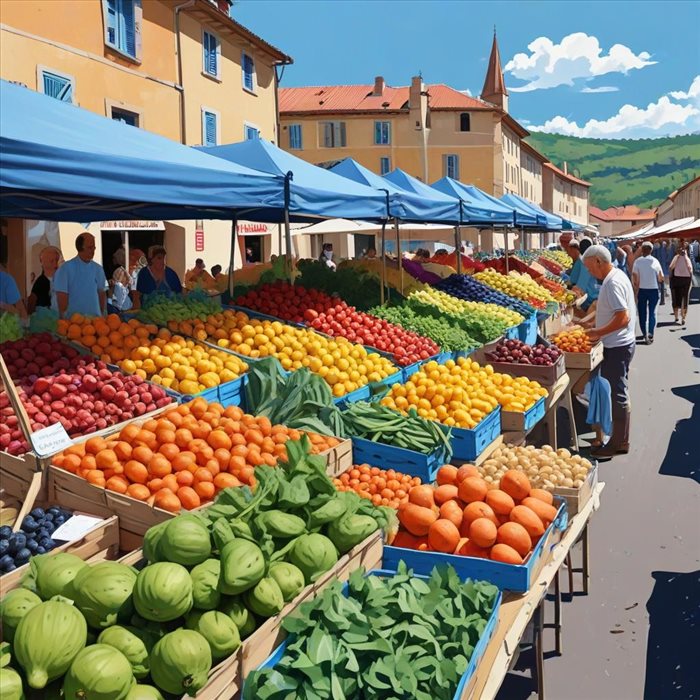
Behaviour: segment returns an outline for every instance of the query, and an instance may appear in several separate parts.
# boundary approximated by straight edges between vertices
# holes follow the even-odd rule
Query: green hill
[[[671,192],[700,174],[700,135],[669,137],[654,139],[626,140],[579,138],[555,134],[533,133],[526,139],[560,168],[566,160],[570,172],[592,183],[591,194],[591,203],[603,209],[613,205],[635,204],[641,207],[653,207],[662,202]]]

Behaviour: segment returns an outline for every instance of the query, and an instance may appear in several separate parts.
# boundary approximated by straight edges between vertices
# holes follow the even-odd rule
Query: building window
[[[289,148],[296,150],[302,150],[303,146],[302,143],[302,124],[295,124],[288,127],[289,139]]]
[[[391,142],[391,126],[390,122],[384,121],[375,121],[374,140],[375,145],[389,145]]]
[[[329,148],[346,147],[346,133],[345,122],[322,122],[323,136],[323,146]]]
[[[470,132],[470,113],[460,113],[460,132]]]
[[[385,175],[391,171],[391,161],[390,157],[380,157],[380,173],[382,176]]]
[[[40,90],[46,95],[69,103],[73,103],[74,87],[74,81],[73,77],[50,70],[40,69],[39,74],[39,82]]]
[[[459,156],[452,154],[447,154],[443,156],[444,162],[443,168],[444,172],[444,175],[455,180],[459,180]]]
[[[218,145],[218,137],[219,131],[218,118],[218,114],[213,111],[202,109],[202,142],[204,146],[214,146]]]
[[[136,127],[139,127],[139,114],[120,108],[112,107],[111,112],[111,119]]]
[[[105,43],[122,53],[137,60],[140,47],[140,29],[141,7],[141,0],[104,0],[106,33]]]
[[[221,47],[220,43],[216,36],[204,30],[202,37],[203,49],[203,72],[210,76],[218,78],[219,74],[220,55]]]
[[[255,92],[255,66],[253,58],[247,54],[243,52],[242,59],[243,88],[251,92]]]
[[[252,140],[259,139],[260,133],[259,129],[256,127],[248,124],[244,124],[244,140]]]

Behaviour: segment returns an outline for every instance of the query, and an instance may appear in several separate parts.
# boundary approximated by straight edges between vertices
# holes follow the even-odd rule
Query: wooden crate
[[[585,506],[592,496],[598,484],[598,463],[595,461],[592,468],[589,472],[586,479],[580,488],[555,487],[552,491],[553,494],[562,497],[566,502],[569,516],[572,517],[579,513]]]
[[[566,369],[581,369],[590,371],[598,366],[602,362],[603,356],[603,346],[600,341],[594,345],[589,353],[580,353],[564,352],[565,363]]]
[[[338,476],[353,466],[352,440],[348,439],[343,439],[337,446],[319,454],[327,458],[327,474],[331,477],[336,477]]]

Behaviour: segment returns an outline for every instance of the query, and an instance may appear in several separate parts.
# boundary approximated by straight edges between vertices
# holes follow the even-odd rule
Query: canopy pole
[[[234,272],[235,250],[237,242],[237,218],[234,216],[231,223],[231,247],[229,265],[228,285],[229,295],[232,301],[234,294]]]
[[[525,240],[524,238],[525,234],[524,227],[521,227],[520,240],[520,250],[523,251],[525,250]]]
[[[394,220],[396,238],[397,246],[397,252],[399,264],[400,282],[400,292],[403,297],[404,294],[404,271],[403,266],[401,263],[402,259],[401,244],[401,239],[399,221],[396,217]]]
[[[292,246],[289,211],[290,207],[291,194],[290,190],[293,177],[292,171],[288,171],[284,180],[284,216],[285,238],[286,250],[287,270],[290,283],[293,283],[293,267]]]
[[[282,253],[283,241],[282,226],[279,222],[278,224],[277,231],[277,236],[278,254],[276,255],[280,256]]]
[[[461,237],[460,226],[456,225],[454,228],[454,239],[456,254],[456,269],[458,274],[462,274],[462,263],[461,256],[462,258],[461,245]]]
[[[381,305],[384,305],[385,301],[386,268],[385,244],[386,242],[386,221],[382,221],[381,240],[381,290],[380,297]],[[399,258],[399,266],[401,262]]]
[[[510,273],[509,272],[509,248],[508,233],[509,229],[506,225],[504,237],[505,241],[505,262],[506,274]]]

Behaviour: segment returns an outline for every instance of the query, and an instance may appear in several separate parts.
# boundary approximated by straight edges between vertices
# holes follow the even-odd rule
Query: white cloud
[[[661,97],[655,102],[650,103],[645,107],[639,107],[629,104],[622,106],[617,113],[605,120],[591,119],[581,126],[575,121],[570,120],[563,116],[557,116],[548,120],[543,125],[527,127],[532,131],[541,131],[581,137],[598,138],[645,138],[692,133],[700,129],[700,76],[696,76],[688,91],[675,91]]]
[[[472,93],[470,89],[465,89],[463,90],[459,90],[459,92],[467,96],[472,96]]]
[[[505,71],[516,78],[528,81],[526,85],[518,87],[508,87],[514,92],[527,92],[539,89],[548,89],[563,85],[573,85],[576,80],[581,80],[612,73],[620,73],[627,74],[630,70],[643,68],[656,63],[650,60],[651,55],[644,51],[636,54],[629,48],[621,44],[614,44],[605,55],[597,38],[581,32],[566,35],[558,45],[547,37],[539,37],[528,45],[529,53],[518,53],[505,65]]]
[[[607,93],[615,92],[619,91],[619,88],[614,86],[602,86],[598,87],[588,87],[584,88],[579,92],[588,94]]]

